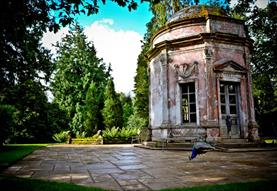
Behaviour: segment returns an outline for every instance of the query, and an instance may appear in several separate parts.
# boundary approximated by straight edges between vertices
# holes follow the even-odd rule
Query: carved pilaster
[[[159,59],[161,67],[161,93],[162,97],[158,99],[162,99],[162,113],[163,119],[162,123],[165,124],[166,124],[169,122],[169,118],[168,113],[169,113],[168,108],[168,71],[167,54],[165,49],[160,56]]]

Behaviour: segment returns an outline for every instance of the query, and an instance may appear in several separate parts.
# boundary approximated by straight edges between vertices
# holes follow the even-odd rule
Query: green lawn
[[[103,189],[95,188],[91,188],[72,184],[66,183],[53,182],[40,180],[26,178],[8,177],[1,177],[0,175],[0,186],[1,190],[6,191],[4,190],[19,191],[103,191]]]
[[[95,188],[91,188],[77,185],[66,183],[62,183],[38,180],[26,178],[6,177],[0,177],[0,186],[1,190],[24,191],[103,191],[103,189]],[[213,185],[197,187],[190,188],[172,189],[165,189],[161,191],[275,191],[277,187],[277,181],[256,181],[258,182],[235,183],[226,184],[222,185]]]
[[[23,158],[34,151],[35,150],[39,148],[47,146],[47,144],[14,144],[10,145],[5,145],[4,147],[0,148],[0,171],[1,171],[14,163],[19,160]]]

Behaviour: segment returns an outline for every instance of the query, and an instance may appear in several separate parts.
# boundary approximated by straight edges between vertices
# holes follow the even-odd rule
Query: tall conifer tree
[[[70,124],[71,128],[74,132],[87,130],[91,133],[94,132],[93,128],[100,125],[95,123],[90,125],[92,118],[99,115],[101,109],[102,101],[99,96],[103,95],[104,88],[103,88],[106,83],[109,73],[101,59],[97,58],[95,48],[91,42],[86,42],[86,37],[83,32],[83,30],[78,24],[70,30],[69,35],[63,38],[61,43],[57,45],[58,47],[58,56],[56,62],[56,72],[52,86],[54,97],[54,101],[60,105],[60,107],[66,111],[68,116],[72,120]],[[88,114],[92,109],[95,113],[88,115]],[[98,88],[96,93],[94,88]],[[90,106],[85,104],[95,104]],[[96,107],[98,109],[93,109],[92,107]],[[95,115],[94,117],[90,115]]]
[[[105,100],[104,103],[104,107],[102,111],[103,118],[104,120],[105,128],[119,127],[120,129],[123,125],[123,112],[122,105],[120,101],[119,96],[116,94],[113,81],[114,80],[110,79],[109,80],[106,87],[104,96]]]

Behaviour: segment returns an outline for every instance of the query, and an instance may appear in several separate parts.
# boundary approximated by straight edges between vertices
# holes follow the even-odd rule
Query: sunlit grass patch
[[[0,148],[0,171],[6,168],[14,163],[19,160],[23,158],[34,151],[35,150],[39,148],[47,146],[47,144],[8,144],[10,145],[6,145]]]
[[[62,183],[50,181],[39,180],[35,179],[23,178],[0,176],[0,186],[1,190],[22,191],[103,191],[103,189],[97,188],[87,187],[66,183]]]

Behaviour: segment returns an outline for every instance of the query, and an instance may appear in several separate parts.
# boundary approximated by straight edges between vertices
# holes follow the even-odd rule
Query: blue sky
[[[123,92],[126,94],[132,93],[134,86],[134,80],[137,63],[137,58],[141,50],[141,42],[146,31],[146,24],[150,21],[152,14],[149,10],[148,3],[139,4],[138,9],[129,12],[127,7],[120,7],[115,3],[108,0],[104,6],[99,0],[100,6],[98,14],[87,16],[86,15],[76,16],[76,20],[84,27],[84,31],[88,41],[92,41],[96,49],[98,57],[103,59],[106,64],[111,64],[112,70],[112,77],[114,78],[115,88],[117,92]],[[61,40],[63,36],[68,33],[68,28],[63,28],[56,34],[49,32],[45,33],[42,42],[45,47],[51,49],[53,54],[55,54],[55,48],[51,45]]]
[[[127,7],[121,7],[116,4],[117,3],[112,2],[109,0],[109,2],[108,0],[104,6],[101,1],[100,3],[99,10],[98,14],[87,16],[86,15],[78,16],[76,18],[80,23],[81,25],[86,26],[90,25],[91,24],[95,21],[108,18],[113,19],[114,23],[113,28],[116,30],[132,30],[137,32],[143,36],[146,31],[146,25],[150,20],[152,16],[152,14],[149,10],[149,3],[143,2],[145,3],[139,4],[139,5],[137,9],[130,12]]]
[[[114,78],[115,88],[117,92],[122,92],[126,94],[132,93],[134,86],[134,80],[137,64],[137,58],[141,50],[141,42],[146,31],[146,24],[150,21],[152,14],[149,10],[148,3],[139,4],[137,10],[129,12],[127,7],[121,7],[110,0],[108,0],[104,6],[99,0],[100,6],[99,13],[88,17],[87,15],[76,16],[76,20],[84,27],[84,31],[88,41],[92,41],[96,49],[98,57],[103,59],[106,64],[111,64],[112,70],[112,77]],[[49,32],[45,33],[42,40],[43,46],[51,50],[54,55],[56,53],[55,49],[52,45],[61,40],[63,36],[68,33],[68,28],[63,28],[56,34]],[[258,0],[257,5],[265,5],[268,0]],[[234,4],[237,0],[232,0],[230,4]]]

